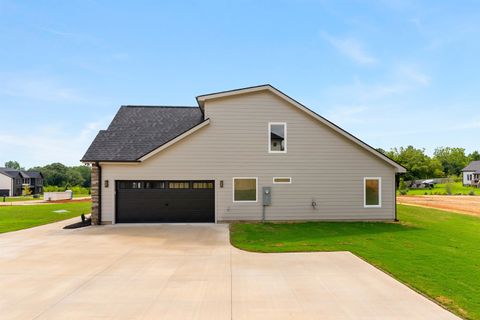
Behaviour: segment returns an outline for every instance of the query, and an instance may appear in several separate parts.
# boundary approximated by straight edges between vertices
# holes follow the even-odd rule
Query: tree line
[[[413,180],[431,178],[441,178],[461,175],[461,170],[472,161],[480,160],[480,152],[474,151],[467,155],[464,148],[448,147],[442,147],[436,148],[432,156],[427,155],[424,149],[419,149],[412,146],[406,146],[408,147],[393,148],[388,151],[381,149],[376,149],[406,168],[408,172],[403,175],[404,180]]]
[[[442,147],[436,148],[432,156],[427,155],[424,149],[416,148],[410,145],[406,147],[394,148],[387,151],[380,148],[376,149],[393,160],[404,166],[407,170],[403,177],[404,180],[411,180],[457,176],[461,175],[461,170],[472,161],[476,160],[480,160],[480,154],[477,150],[467,155],[464,148],[448,147]],[[91,185],[91,168],[88,166],[73,166],[69,167],[59,163],[54,163],[44,166],[36,166],[28,170],[39,171],[44,175],[44,186],[70,187],[77,186],[89,188]],[[24,170],[17,161],[9,161],[5,163],[5,167],[20,170]]]
[[[44,186],[54,186],[66,188],[77,186],[86,188],[90,188],[91,184],[91,168],[88,166],[66,166],[61,163],[54,163],[43,166],[37,166],[26,170],[16,161],[8,161],[4,164],[6,168],[11,168],[16,170],[29,171],[40,171],[44,177]]]

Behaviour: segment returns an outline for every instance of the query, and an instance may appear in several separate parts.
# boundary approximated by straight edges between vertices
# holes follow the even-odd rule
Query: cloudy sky
[[[270,83],[373,146],[385,148],[410,145],[426,149],[431,154],[436,146],[459,146],[471,151],[480,148],[480,4],[476,1],[309,1],[170,1],[95,1],[0,1],[0,155],[0,165],[9,160],[16,160],[26,167],[54,162],[76,165],[98,131],[106,127],[121,104],[195,105],[195,95],[242,87]]]

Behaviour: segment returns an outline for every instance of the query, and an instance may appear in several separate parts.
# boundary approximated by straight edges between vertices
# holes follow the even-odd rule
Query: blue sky
[[[242,87],[270,83],[373,146],[385,148],[410,145],[424,148],[431,154],[436,146],[461,146],[470,152],[480,147],[480,3],[476,1],[245,1],[10,1],[0,0],[0,119],[0,165],[9,160],[17,160],[26,167],[54,162],[76,165],[98,130],[105,128],[121,104],[195,105],[195,95]]]

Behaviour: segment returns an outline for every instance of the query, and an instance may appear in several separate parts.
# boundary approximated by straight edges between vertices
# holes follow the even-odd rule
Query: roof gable
[[[269,84],[238,89],[197,96],[196,98],[200,108],[204,109],[205,102],[208,100],[216,99],[257,92],[264,91],[268,91],[288,102],[322,123],[331,129],[379,158],[394,167],[397,172],[402,173],[406,172],[405,168],[385,155],[361,140],[339,127],[333,123],[302,104]]]

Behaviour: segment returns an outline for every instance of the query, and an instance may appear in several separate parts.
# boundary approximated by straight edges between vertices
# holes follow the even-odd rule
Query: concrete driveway
[[[123,225],[92,227],[74,230],[61,230],[62,226],[70,222],[65,222],[0,235],[0,319],[227,319],[455,319],[455,316],[348,252],[324,253],[259,254],[240,251],[230,246],[227,225]]]

